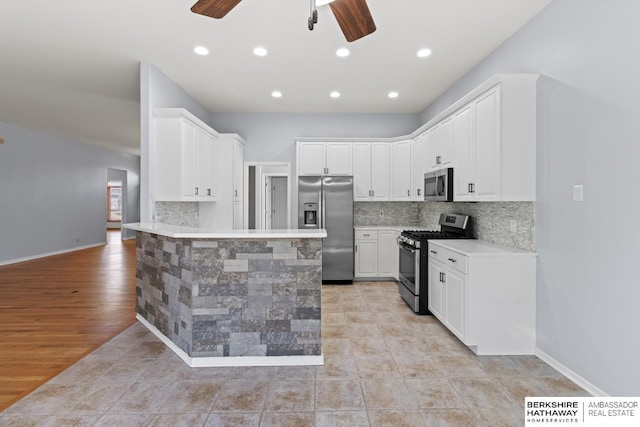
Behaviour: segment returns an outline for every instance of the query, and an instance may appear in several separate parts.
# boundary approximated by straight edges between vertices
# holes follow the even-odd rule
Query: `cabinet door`
[[[378,273],[377,271],[378,247],[377,240],[355,240],[355,277],[377,277]]]
[[[325,143],[301,142],[299,145],[299,150],[298,167],[299,175],[323,175],[325,170]]]
[[[392,143],[391,150],[391,187],[392,189],[391,200],[398,201],[408,201],[412,199],[411,194],[411,182],[412,178],[411,171],[411,140]]]
[[[444,267],[442,264],[431,257],[429,257],[428,266],[429,273],[428,284],[428,307],[430,312],[444,323],[445,322],[443,301],[444,301],[443,289],[444,285],[441,280]]]
[[[380,201],[386,201],[390,200],[390,143],[371,143],[371,187],[372,193],[371,200]]]
[[[448,327],[461,341],[465,342],[466,336],[466,318],[467,314],[466,281],[466,276],[452,269],[446,269],[445,274],[445,295],[444,308],[446,319],[445,323]]]
[[[436,170],[441,168],[442,156],[441,158],[442,146],[442,130],[440,124],[436,124],[435,126],[430,129],[428,136],[429,151],[428,164],[431,171]]]
[[[371,150],[371,143],[353,143],[353,170],[354,192],[354,201],[367,201],[371,199],[371,171],[372,167]]]
[[[243,176],[244,178],[244,144],[240,141],[234,139],[233,156],[233,192],[234,201],[243,201],[244,199],[243,195],[244,189]]]
[[[244,229],[244,220],[243,203],[244,202],[240,201],[238,202],[234,202],[233,207],[233,229]]]
[[[200,129],[196,129],[197,149],[196,167],[197,183],[197,193],[196,200],[207,201],[215,199],[215,170],[214,166],[216,140],[213,136]]]
[[[419,136],[414,140],[412,142],[411,166],[412,174],[412,199],[415,201],[424,201],[424,174],[427,170],[427,154],[425,148],[427,141],[427,135],[426,133]]]
[[[472,200],[474,195],[470,191],[470,184],[473,182],[475,174],[475,165],[474,144],[472,138],[473,114],[472,104],[468,104],[453,115],[453,137],[456,163],[454,173],[454,201]]]
[[[453,146],[453,121],[452,117],[448,117],[441,122],[441,134],[440,153],[441,159],[440,167],[443,168],[452,166],[453,162],[454,151]]]
[[[378,277],[393,277],[397,276],[399,251],[396,241],[397,232],[390,230],[379,230],[378,235]]]
[[[353,175],[352,162],[352,151],[353,143],[326,143],[326,174],[333,175]]]
[[[186,200],[190,199],[195,200],[198,186],[197,181],[197,168],[196,164],[197,154],[197,138],[195,125],[182,118],[181,129],[182,137],[181,154],[181,163],[180,167],[181,171],[181,199]]]
[[[499,89],[494,88],[475,101],[475,141],[476,173],[474,182],[475,200],[482,201],[498,200],[500,192],[500,144]]]

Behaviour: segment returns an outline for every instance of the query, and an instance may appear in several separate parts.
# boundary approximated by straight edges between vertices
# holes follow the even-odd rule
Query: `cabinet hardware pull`
[[[468,193],[469,193],[473,192],[471,190],[471,183],[468,183]]]
[[[449,261],[453,263],[456,263],[457,261],[457,260],[452,258],[448,258]]]
[[[421,194],[421,189],[417,189],[417,196],[421,196],[421,195],[420,192]]]
[[[470,183],[470,193],[475,193],[475,185],[474,183]]]
[[[410,197],[410,190],[407,190],[407,196]]]
[[[198,195],[199,191],[199,188],[197,187],[195,187],[195,195]]]
[[[370,234],[363,234],[364,237],[370,237]]]
[[[356,253],[358,250],[358,246],[356,243],[355,248]]]
[[[431,250],[430,252],[433,254],[437,254],[437,251]]]
[[[234,190],[234,196],[237,197],[238,195],[238,190]]]
[[[372,190],[371,193],[372,193],[372,197],[376,196],[375,195],[375,190]]]
[[[212,194],[211,189],[207,189],[207,196],[211,196]]]
[[[441,156],[436,156],[436,164],[441,164]]]
[[[446,284],[446,274],[444,273],[442,273],[443,281],[442,279],[443,284]]]

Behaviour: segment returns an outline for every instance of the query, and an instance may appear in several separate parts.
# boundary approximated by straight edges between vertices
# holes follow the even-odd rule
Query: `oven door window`
[[[416,250],[403,245],[399,247],[399,272],[402,278],[402,283],[409,288],[409,289],[414,295],[416,292],[416,283],[415,257],[417,254]]]

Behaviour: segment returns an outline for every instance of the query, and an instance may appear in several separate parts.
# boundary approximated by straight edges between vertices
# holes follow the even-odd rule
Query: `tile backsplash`
[[[434,229],[439,229],[438,221],[440,213],[457,213],[470,215],[473,221],[474,237],[495,243],[527,250],[535,250],[535,207],[534,202],[484,202],[474,203],[414,202],[354,202],[354,226],[419,226]],[[511,219],[516,221],[516,232],[510,232],[509,227]]]
[[[354,226],[400,226],[419,225],[419,203],[405,202],[354,202]]]
[[[199,213],[199,202],[155,202],[153,221],[173,225],[193,227],[198,227]]]

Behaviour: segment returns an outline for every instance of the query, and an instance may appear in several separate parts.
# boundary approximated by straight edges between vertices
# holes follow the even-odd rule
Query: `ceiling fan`
[[[352,42],[370,34],[377,30],[368,6],[365,0],[333,0],[329,4],[334,15],[347,41]],[[192,6],[191,11],[198,14],[218,19],[222,18],[241,2],[241,0],[199,0]],[[308,21],[308,27],[312,31],[317,19],[316,0],[311,0],[311,15]]]

